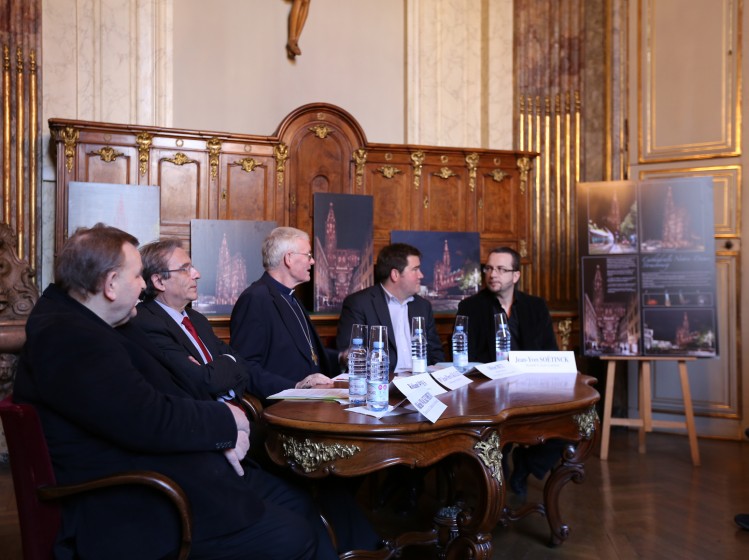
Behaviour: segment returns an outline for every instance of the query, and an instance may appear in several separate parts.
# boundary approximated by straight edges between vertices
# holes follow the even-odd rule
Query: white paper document
[[[511,351],[509,354],[509,362],[517,368],[529,373],[577,373],[577,367],[575,359],[574,352],[570,351]]]
[[[387,415],[391,416],[412,413],[413,411],[400,406],[404,401],[402,401],[394,405],[390,405],[385,409],[381,411],[373,411],[368,409],[366,405],[344,409],[348,412],[353,412],[374,417],[379,419]]]
[[[348,389],[344,388],[328,388],[324,389],[287,389],[266,398],[271,399],[284,399],[307,400],[329,400],[341,402],[347,402],[349,397]]]
[[[489,378],[494,380],[523,374],[526,371],[517,367],[514,364],[507,360],[502,360],[478,365],[477,364],[476,369]]]
[[[441,369],[431,372],[432,377],[444,386],[451,390],[453,390],[468,384],[473,381],[467,377],[455,368],[451,366],[446,368]]]
[[[447,407],[444,403],[436,399],[435,395],[446,393],[446,390],[439,385],[428,373],[424,373],[407,377],[397,377],[392,381],[408,400],[423,415],[432,422],[436,422]]]

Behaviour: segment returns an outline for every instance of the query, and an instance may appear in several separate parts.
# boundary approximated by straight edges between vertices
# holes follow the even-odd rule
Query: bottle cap
[[[363,339],[361,338],[356,338],[352,339],[352,344],[355,345],[362,345],[363,343]]]
[[[462,332],[464,329],[465,328],[461,325],[457,325],[455,328],[456,331],[458,332]]]
[[[423,329],[419,328],[415,328],[414,330],[414,334],[421,334],[423,333]]]
[[[380,349],[378,348],[383,348],[384,344],[382,341],[374,341],[373,344],[373,348]]]

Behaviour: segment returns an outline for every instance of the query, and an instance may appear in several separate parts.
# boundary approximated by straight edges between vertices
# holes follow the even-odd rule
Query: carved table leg
[[[551,473],[544,487],[544,508],[551,532],[551,545],[555,546],[560,544],[569,537],[569,528],[561,519],[559,504],[559,496],[563,487],[571,480],[578,484],[582,482],[585,476],[584,463],[598,439],[599,429],[598,418],[594,411],[590,412],[575,418],[579,425],[583,438],[576,446],[572,444],[565,446],[562,456],[562,461]]]

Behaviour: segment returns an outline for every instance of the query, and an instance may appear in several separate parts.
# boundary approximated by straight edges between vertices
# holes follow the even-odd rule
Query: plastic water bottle
[[[384,349],[384,344],[380,341],[374,341],[372,344],[372,350],[369,357],[369,370],[367,373],[367,393],[366,398],[368,410],[376,411],[382,411],[387,408],[389,395],[388,387],[389,379],[389,357]]]
[[[464,329],[463,325],[456,325],[452,338],[453,365],[458,371],[463,372],[467,369],[468,361],[468,346],[467,335]]]
[[[348,357],[349,395],[349,400],[352,405],[361,405],[366,402],[367,394],[367,368],[368,350],[363,347],[363,338],[353,338],[351,346],[349,350]]]
[[[495,338],[496,360],[499,361],[509,359],[509,353],[511,349],[511,337],[506,315],[503,311],[495,315],[495,325],[496,329]]]
[[[425,336],[422,328],[416,328],[413,332],[411,343],[412,370],[413,374],[427,373],[427,345],[426,336]]]

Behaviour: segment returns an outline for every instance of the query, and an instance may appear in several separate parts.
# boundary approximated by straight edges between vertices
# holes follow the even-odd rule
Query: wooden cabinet
[[[313,233],[313,193],[323,192],[372,195],[374,212],[374,252],[389,243],[392,230],[475,231],[480,233],[482,261],[493,246],[508,245],[520,250],[524,264],[529,267],[530,223],[529,175],[535,153],[414,145],[369,143],[357,120],[340,108],[326,104],[309,104],[295,110],[281,122],[274,136],[243,135],[57,119],[49,122],[56,150],[57,173],[55,250],[59,250],[66,238],[69,181],[79,181],[160,186],[161,235],[178,237],[188,242],[191,219],[211,219],[272,221]],[[448,316],[440,319],[441,329],[448,333],[453,320]],[[330,317],[326,317],[319,326],[329,330]]]

